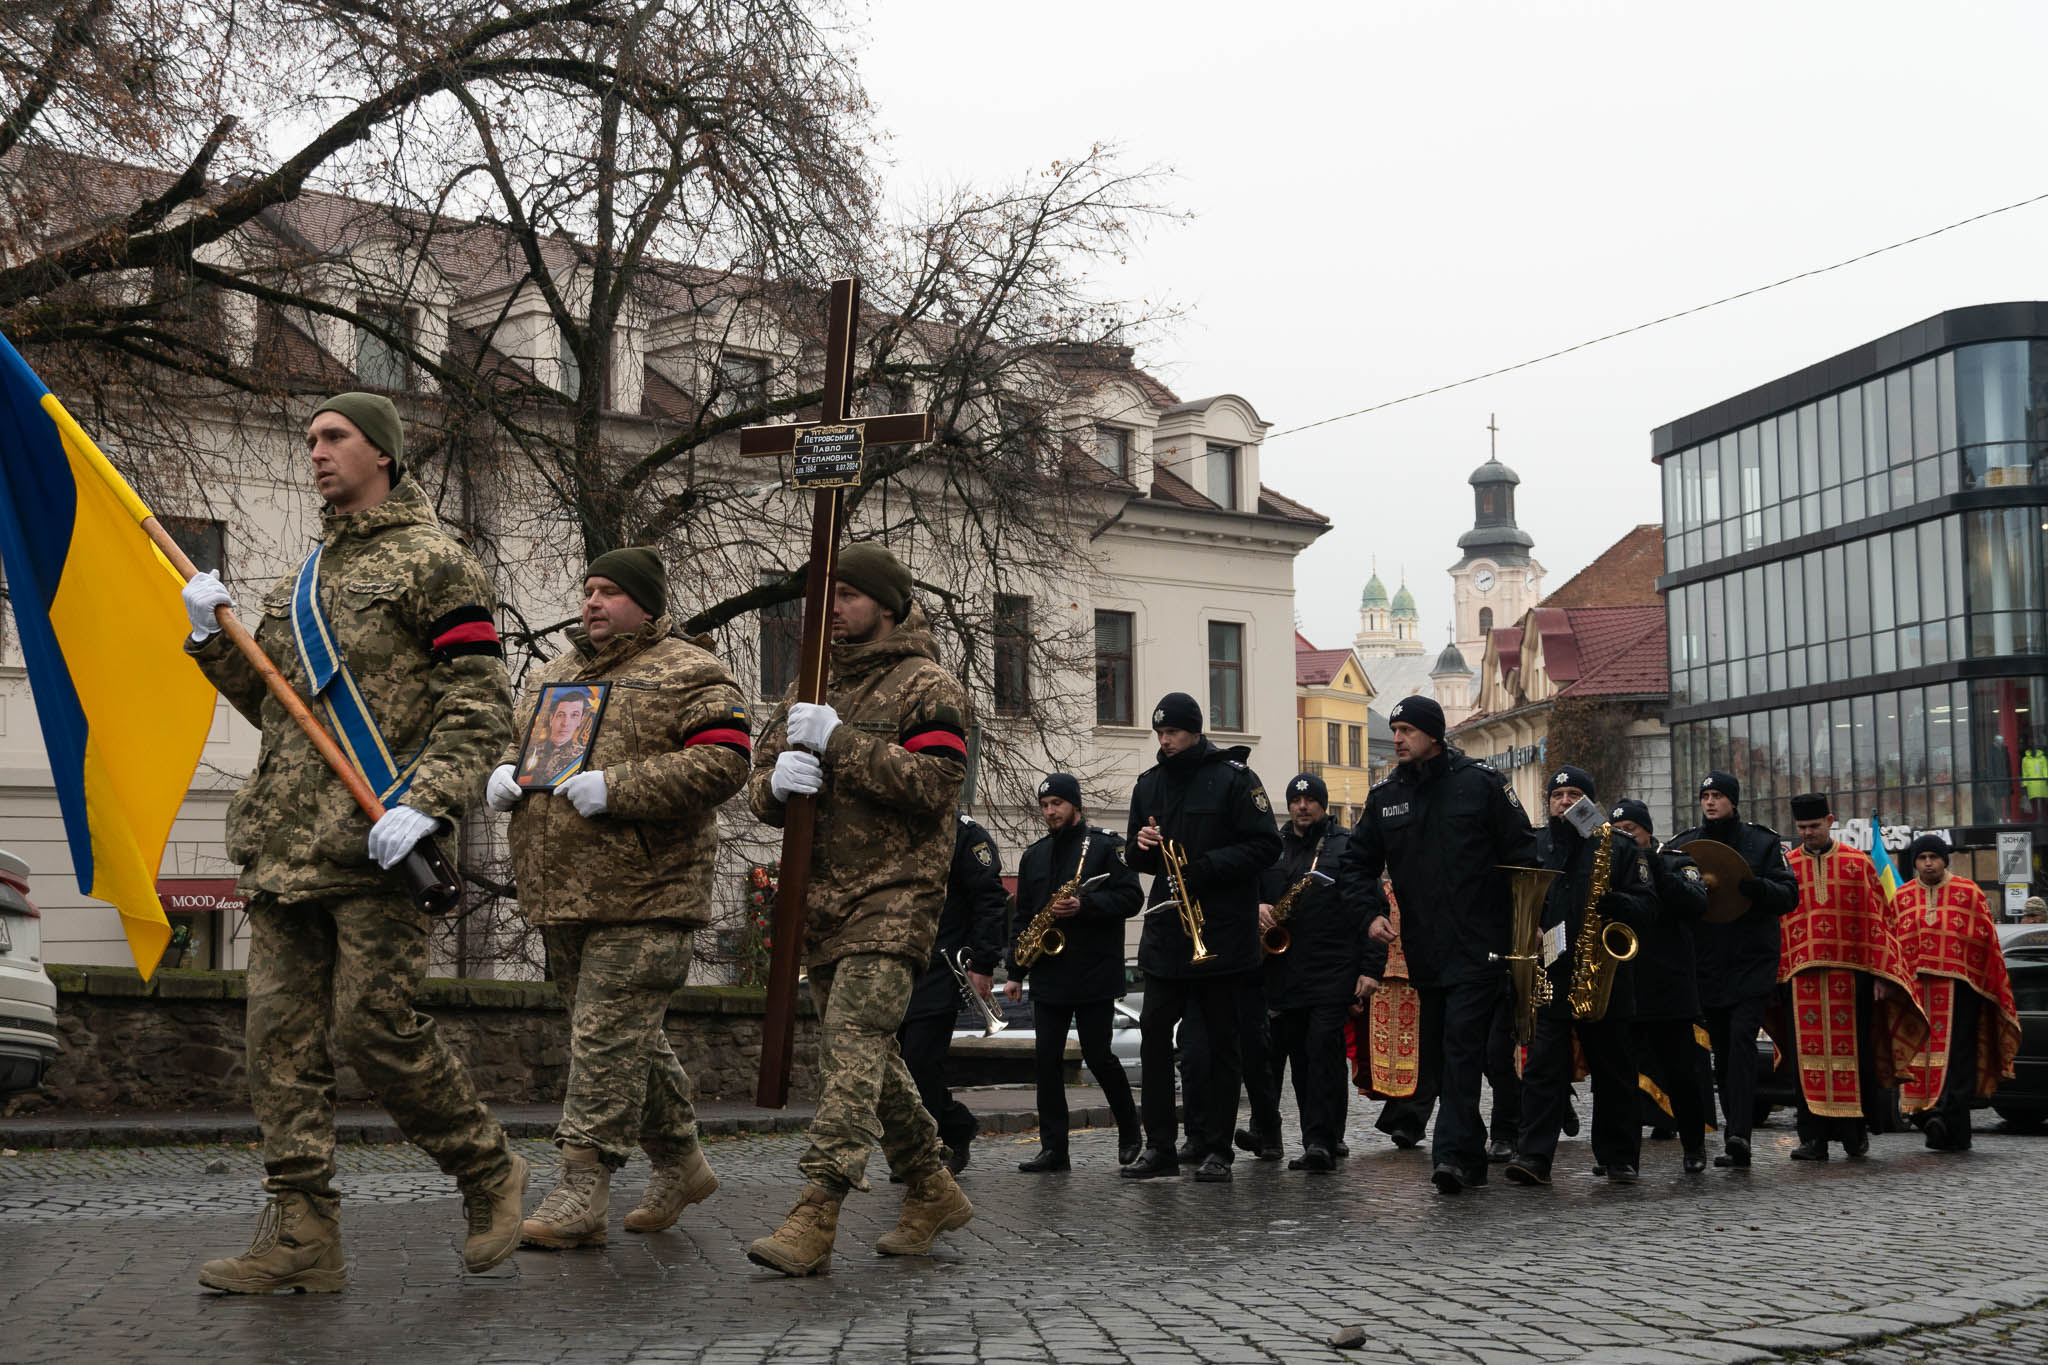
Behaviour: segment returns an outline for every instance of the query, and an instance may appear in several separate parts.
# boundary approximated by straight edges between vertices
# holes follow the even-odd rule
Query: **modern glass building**
[[[1949,311],[1674,421],[1653,433],[1653,458],[1662,467],[1669,635],[1675,799],[1684,810],[1705,771],[1726,768],[1742,779],[1748,816],[1790,834],[1789,796],[1810,789],[1832,793],[1839,818],[1880,813],[1880,824],[1949,831],[1959,847],[1990,847],[1998,830],[2026,828],[2048,844],[2048,621],[2044,619],[2043,550],[2048,541],[2048,302],[1985,305]]]

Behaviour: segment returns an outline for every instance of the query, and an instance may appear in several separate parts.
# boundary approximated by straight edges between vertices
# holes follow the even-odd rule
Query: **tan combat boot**
[[[921,1255],[929,1253],[937,1234],[961,1227],[973,1218],[973,1207],[949,1170],[940,1165],[932,1174],[915,1181],[906,1195],[897,1226],[877,1240],[876,1251],[886,1255]]]
[[[558,1249],[606,1244],[609,1203],[610,1170],[603,1164],[595,1148],[564,1145],[557,1183],[532,1216],[525,1219],[519,1232],[522,1244]]]
[[[842,1197],[818,1185],[809,1183],[779,1229],[770,1236],[758,1239],[747,1246],[749,1260],[792,1277],[828,1273]]]
[[[468,1232],[462,1252],[465,1268],[473,1273],[482,1273],[501,1263],[517,1246],[529,1171],[526,1160],[515,1153],[508,1153],[510,1165],[504,1177],[495,1182],[462,1191]]]
[[[296,1191],[274,1194],[260,1215],[253,1243],[243,1256],[212,1260],[203,1265],[198,1278],[204,1287],[227,1293],[267,1294],[284,1288],[304,1292],[335,1292],[346,1288],[347,1279],[338,1232],[337,1207]]]
[[[701,1146],[694,1146],[686,1157],[674,1160],[655,1162],[650,1178],[637,1206],[628,1213],[624,1221],[625,1229],[634,1232],[658,1232],[671,1227],[686,1207],[705,1199],[718,1189],[719,1182],[704,1157]]]

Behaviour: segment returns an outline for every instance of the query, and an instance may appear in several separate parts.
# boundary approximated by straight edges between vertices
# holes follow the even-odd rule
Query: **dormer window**
[[[1220,507],[1234,511],[1238,506],[1239,467],[1241,459],[1241,447],[1211,443],[1207,447],[1207,496]]]
[[[1120,476],[1127,475],[1129,471],[1129,455],[1130,431],[1124,428],[1098,425],[1095,429],[1095,458],[1107,471]]]
[[[768,362],[765,358],[727,351],[721,354],[718,365],[719,400],[717,406],[718,415],[727,416],[752,411],[765,406],[767,394]]]
[[[576,399],[580,394],[582,378],[581,368],[567,330],[560,330],[559,334],[559,391],[572,400]]]
[[[371,300],[358,300],[356,311],[361,319],[355,330],[355,368],[358,381],[366,388],[394,391],[409,389],[410,371],[408,353],[414,342],[411,313],[402,307]]]

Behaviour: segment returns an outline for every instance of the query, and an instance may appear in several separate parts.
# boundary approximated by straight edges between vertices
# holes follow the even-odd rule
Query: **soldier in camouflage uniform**
[[[522,1227],[522,1242],[545,1247],[601,1246],[606,1242],[610,1179],[638,1142],[654,1165],[647,1188],[624,1222],[630,1232],[662,1231],[719,1185],[700,1149],[689,1079],[664,1031],[668,1002],[688,976],[693,930],[709,922],[719,806],[746,783],[750,740],[746,713],[734,678],[705,648],[672,636],[662,562],[651,548],[611,550],[590,563],[580,627],[570,629],[571,649],[534,671],[518,709],[524,734],[548,683],[609,682],[604,711],[583,768],[551,794],[520,789],[510,748],[488,784],[489,804],[512,813],[510,837],[520,910],[545,936],[551,968],[568,1004],[571,1033],[570,1076],[556,1143],[563,1153],[558,1184]]]
[[[784,704],[774,713],[755,754],[748,798],[757,817],[779,827],[791,795],[814,795],[819,805],[804,936],[809,978],[820,1020],[822,1091],[800,1168],[809,1183],[782,1227],[748,1246],[749,1258],[788,1275],[827,1271],[841,1202],[849,1190],[866,1190],[865,1165],[877,1141],[908,1188],[899,1223],[875,1244],[883,1254],[925,1254],[938,1233],[965,1225],[974,1211],[944,1163],[945,1150],[900,1054],[897,1039],[915,981],[930,960],[954,848],[953,815],[965,773],[965,701],[961,686],[940,666],[935,638],[911,596],[909,571],[879,544],[861,542],[841,553],[834,586],[830,668],[824,704]]]
[[[205,1264],[201,1284],[231,1293],[345,1288],[334,1174],[335,1052],[351,1063],[408,1136],[460,1183],[468,1226],[463,1262],[472,1272],[491,1268],[514,1249],[527,1173],[462,1066],[413,1001],[428,960],[429,921],[390,871],[424,836],[459,819],[476,800],[492,759],[510,737],[510,699],[489,586],[478,561],[442,528],[420,484],[402,474],[403,428],[388,398],[345,393],[317,409],[308,428],[309,459],[323,499],[321,606],[337,647],[392,755],[417,757],[407,786],[374,827],[244,657],[219,632],[214,609],[233,602],[217,576],[200,574],[184,591],[195,630],[186,649],[231,705],[263,732],[256,769],[231,800],[226,817],[227,854],[239,864],[252,935],[248,976],[247,1049],[253,1105],[264,1134],[268,1203],[249,1253]],[[302,698],[310,694],[291,619],[295,573],[281,578],[263,599],[256,640]]]

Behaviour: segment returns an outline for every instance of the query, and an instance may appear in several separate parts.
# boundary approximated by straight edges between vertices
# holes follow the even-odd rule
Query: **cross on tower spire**
[[[1496,422],[1497,414],[1490,413],[1487,429],[1489,433],[1489,454],[1491,459],[1497,460],[1497,437],[1499,429]]]

